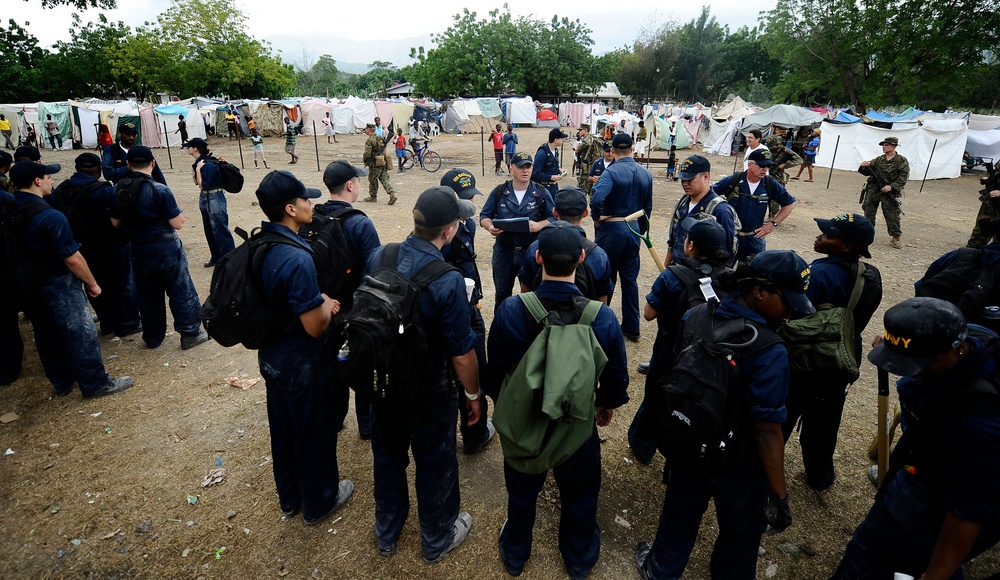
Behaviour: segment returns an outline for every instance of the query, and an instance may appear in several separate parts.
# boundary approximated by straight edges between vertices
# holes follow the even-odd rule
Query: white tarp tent
[[[716,155],[727,156],[732,154],[732,146],[742,121],[742,118],[733,118],[723,121],[711,120],[710,130],[702,142],[704,145],[704,152],[711,155]]]
[[[888,136],[896,136],[900,142],[897,152],[906,157],[909,163],[911,180],[922,180],[926,171],[928,179],[954,178],[960,175],[968,128],[965,119],[927,121],[920,125],[908,123],[886,129],[860,123],[851,124],[823,123],[820,147],[817,156],[816,166],[829,168],[833,164],[834,168],[851,171],[856,171],[862,161],[874,159],[882,153],[878,143]]]
[[[733,100],[723,106],[712,115],[713,119],[724,121],[731,119],[740,119],[754,113],[753,109],[748,107],[742,98],[736,96]]]
[[[969,129],[965,148],[972,156],[992,159],[995,164],[1000,158],[1000,128],[982,131]]]
[[[374,123],[374,119],[376,115],[376,110],[374,102],[358,98],[354,96],[350,96],[345,102],[345,106],[353,112],[353,125],[357,128],[363,128],[369,123]]]
[[[520,125],[527,125],[534,126],[536,122],[536,108],[532,97],[524,97],[522,98],[509,98],[503,100],[505,115],[508,123]]]
[[[310,99],[299,104],[300,111],[302,112],[303,126],[302,135],[312,135],[314,124],[318,135],[325,135],[325,126],[322,121],[326,117],[326,113],[331,113],[331,120],[332,116],[333,105],[326,100],[318,99]]]
[[[809,127],[819,125],[826,117],[809,109],[792,105],[779,104],[762,111],[746,116],[739,130],[746,135],[751,129],[760,129],[765,137],[771,133],[770,127],[774,125],[787,128]]]

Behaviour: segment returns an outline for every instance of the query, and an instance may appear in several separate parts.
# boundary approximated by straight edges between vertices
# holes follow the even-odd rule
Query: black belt
[[[203,190],[199,193],[204,194],[208,194],[222,192],[224,193],[226,191],[222,188],[212,188],[214,189],[207,190]]]

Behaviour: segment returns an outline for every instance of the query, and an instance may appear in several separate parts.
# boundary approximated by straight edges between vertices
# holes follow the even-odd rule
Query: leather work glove
[[[765,509],[765,517],[770,528],[766,535],[774,535],[783,531],[789,527],[792,523],[792,516],[788,501],[788,495],[783,499],[778,498],[769,492],[767,505]]]

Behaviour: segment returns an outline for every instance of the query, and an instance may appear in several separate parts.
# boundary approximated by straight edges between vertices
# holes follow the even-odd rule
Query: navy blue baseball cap
[[[57,174],[61,169],[61,165],[57,164],[45,165],[34,161],[26,160],[22,160],[12,165],[8,173],[8,176],[15,186],[22,187],[30,186],[34,179],[41,178],[47,175]]]
[[[761,167],[769,167],[773,165],[773,160],[770,151],[767,149],[758,149],[753,151],[752,151],[747,160],[748,162],[752,162]]]
[[[456,168],[447,172],[441,179],[440,185],[449,187],[455,191],[461,199],[470,200],[476,195],[481,195],[481,193],[476,187],[476,181],[475,177],[470,171],[460,168]]]
[[[793,310],[802,315],[814,314],[815,309],[806,295],[810,280],[810,270],[808,264],[793,251],[783,250],[773,250],[759,253],[748,261],[747,265],[765,277],[777,286],[786,300]]]
[[[40,161],[41,157],[38,149],[32,146],[21,146],[16,149],[13,155],[13,158],[15,162],[22,160]]]
[[[556,221],[543,228],[538,237],[538,249],[543,259],[561,255],[573,257],[579,257],[583,247],[583,237],[577,227],[564,221]]]
[[[533,160],[532,156],[528,153],[523,151],[515,154],[511,160],[511,164],[518,167],[522,167],[528,165],[533,165]]]
[[[413,211],[414,223],[420,226],[430,228],[445,226],[457,220],[467,219],[475,215],[476,209],[472,202],[460,198],[452,188],[444,186],[436,186],[421,193],[416,202]]]
[[[693,217],[686,217],[680,224],[681,228],[687,231],[688,239],[690,239],[699,253],[703,254],[715,248],[721,249],[731,256],[732,250],[732,238],[727,242],[725,230],[714,218],[700,219]]]
[[[325,169],[323,176],[324,184],[329,188],[335,188],[340,187],[356,177],[360,178],[368,175],[368,169],[355,166],[344,160],[337,160],[329,164]]]
[[[201,138],[195,137],[186,142],[182,143],[182,147],[185,148],[193,147],[198,148],[207,148],[208,146],[207,142]]]
[[[565,139],[569,136],[559,128],[552,128],[549,133],[548,140],[550,143],[555,141],[557,139]]]
[[[878,368],[899,376],[911,376],[921,373],[939,356],[960,346],[967,336],[968,331],[965,319],[958,307],[944,300],[926,297],[913,297],[905,300],[887,310],[884,316],[884,339],[869,352],[868,359]]]
[[[711,171],[711,166],[708,159],[699,155],[692,155],[683,161],[680,165],[678,173],[679,180],[688,181],[694,179],[697,175]]]
[[[5,167],[13,163],[13,158],[10,154],[5,151],[0,150],[0,167]]]
[[[571,217],[575,218],[583,215],[587,209],[587,200],[585,192],[577,186],[571,186],[560,189],[556,194],[554,201],[555,209],[560,216]]]
[[[873,225],[863,214],[840,214],[831,219],[814,218],[822,232],[828,236],[840,238],[850,243],[857,252],[867,258],[871,258],[868,248],[874,242],[875,234],[875,229]]]
[[[284,170],[274,170],[265,176],[256,190],[256,195],[261,205],[273,205],[299,198],[313,199],[322,196],[320,190],[306,187],[294,174]]]
[[[612,150],[612,146],[610,141],[603,141],[602,144],[602,150],[608,152]]]
[[[613,138],[611,142],[613,148],[618,149],[629,149],[633,146],[633,142],[632,138],[628,135],[624,133],[617,133]]]
[[[147,146],[137,145],[130,148],[127,155],[128,162],[133,163],[148,163],[154,160],[153,154]]]

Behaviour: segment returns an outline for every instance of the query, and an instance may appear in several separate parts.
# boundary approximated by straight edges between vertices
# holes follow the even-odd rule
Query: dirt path
[[[78,395],[55,399],[31,346],[31,328],[26,322],[21,326],[29,351],[22,377],[12,386],[0,388],[0,414],[13,411],[21,418],[0,428],[0,450],[14,450],[0,461],[0,556],[6,577],[280,577],[301,578],[504,577],[495,544],[506,510],[500,446],[493,442],[481,455],[460,458],[463,506],[475,519],[469,540],[441,563],[429,568],[420,558],[415,503],[395,557],[383,560],[374,548],[370,445],[358,439],[352,412],[338,447],[341,472],[358,486],[351,501],[329,524],[309,529],[298,520],[282,522],[272,478],[263,383],[242,391],[225,383],[226,377],[259,377],[255,352],[210,343],[182,353],[176,334],[153,352],[136,340],[100,339],[109,373],[134,375],[137,386],[121,395],[88,402]],[[849,392],[836,460],[839,481],[820,495],[806,488],[796,438],[787,447],[787,471],[795,523],[785,534],[763,538],[758,577],[825,578],[832,572],[853,530],[869,508],[874,492],[865,475],[866,449],[874,432],[876,397],[874,368],[865,362],[860,379]],[[648,467],[632,462],[624,434],[642,394],[642,377],[633,373],[636,363],[648,359],[656,326],[643,322],[641,342],[628,345],[632,400],[602,432],[604,477],[601,498],[602,555],[593,578],[635,578],[634,545],[654,535],[662,500],[661,457]],[[877,334],[883,309],[912,294],[912,284],[934,258],[966,242],[978,207],[975,177],[928,182],[918,195],[919,182],[909,184],[904,204],[903,250],[890,249],[881,216],[871,262],[881,270],[885,287],[884,303],[865,335]],[[808,261],[817,258],[811,245],[818,231],[811,218],[860,211],[856,200],[864,177],[852,172],[834,172],[830,189],[825,188],[829,170],[819,169],[814,183],[792,182],[791,193],[800,200],[788,222],[767,240],[769,249],[797,249]],[[449,167],[463,166],[480,174],[482,137],[441,135],[431,146],[445,157],[445,166],[435,175],[417,169],[391,177],[401,199],[395,206],[357,204],[373,218],[383,242],[402,240],[410,230],[412,201],[424,189],[435,184]],[[208,258],[188,156],[174,149],[172,170],[165,150],[155,152],[188,220],[181,233],[201,298],[206,297],[211,271],[200,266]],[[564,578],[557,547],[558,497],[551,479],[540,499],[533,555],[523,578]],[[247,185],[243,194],[228,196],[231,225],[250,230],[263,219],[252,192],[266,172],[252,168],[252,155],[244,139]],[[281,140],[269,139],[265,145],[271,168],[290,169],[310,186],[323,188],[310,136],[299,140],[300,163],[290,167]],[[655,165],[653,239],[663,255],[670,212],[681,191]],[[339,135],[339,145],[320,144],[320,167],[343,157],[359,165],[364,137]],[[704,578],[716,526],[708,514],[687,577]],[[487,290],[482,311],[492,313],[489,234],[478,232],[479,264]],[[1000,556],[995,550],[967,568],[968,578],[980,578],[1000,569]],[[545,129],[520,129],[521,149],[532,151],[545,140]],[[658,272],[643,249],[639,286],[644,296]],[[46,153],[44,161],[64,164],[57,182],[70,175],[75,152]],[[215,138],[209,145],[232,162],[240,162],[236,144]],[[224,484],[200,488],[203,477],[219,464],[227,470]],[[716,179],[732,172],[733,158],[711,157]],[[491,174],[492,154],[487,145],[487,173],[478,186],[484,193],[501,180]],[[792,543],[800,549],[791,555],[778,547]]]

